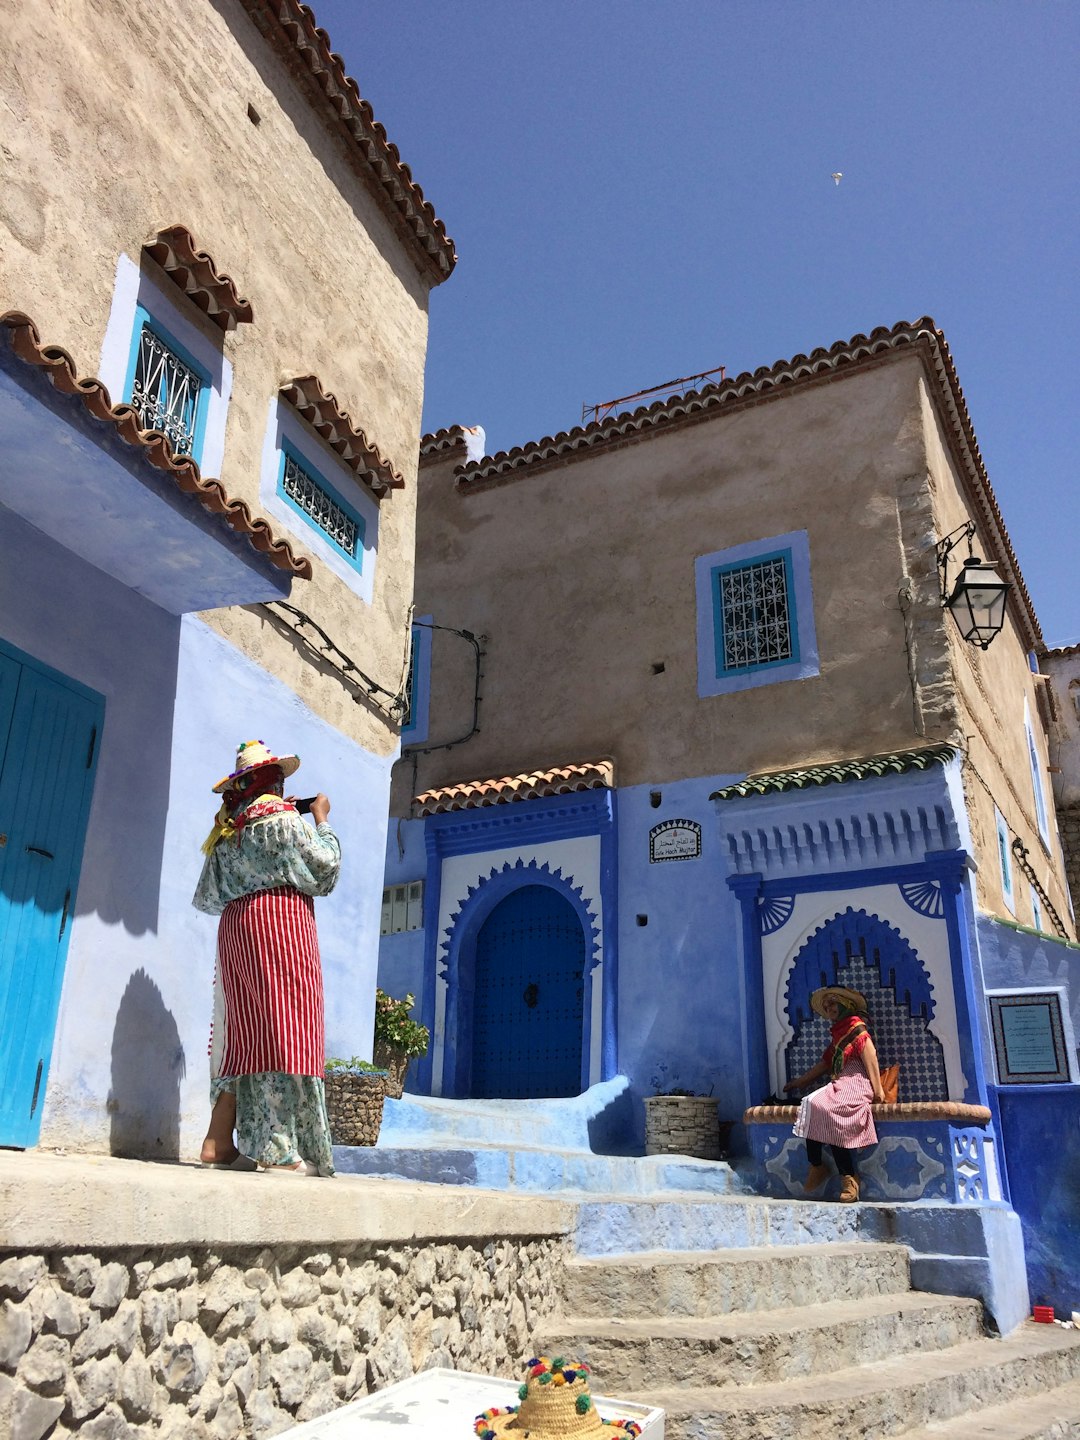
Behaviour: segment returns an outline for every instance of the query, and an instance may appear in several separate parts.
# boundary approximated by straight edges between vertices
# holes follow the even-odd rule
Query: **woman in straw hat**
[[[885,1102],[876,1050],[868,1028],[866,999],[859,992],[842,986],[827,986],[813,992],[810,1002],[814,1012],[831,1022],[831,1042],[820,1061],[804,1074],[786,1083],[785,1091],[800,1089],[826,1075],[830,1082],[803,1098],[793,1132],[805,1140],[810,1167],[804,1187],[809,1195],[819,1189],[831,1175],[823,1156],[823,1144],[829,1144],[841,1178],[841,1202],[857,1202],[860,1191],[853,1150],[878,1142],[871,1104]]]
[[[330,894],[339,876],[340,845],[327,820],[331,802],[321,793],[311,803],[313,830],[284,795],[284,782],[300,765],[296,755],[275,755],[259,740],[240,745],[234,771],[212,788],[223,800],[203,849],[206,858],[193,901],[197,909],[220,916],[211,1051],[211,1124],[200,1155],[204,1164],[243,1164],[242,1156],[275,1175],[334,1174],[323,1079],[325,1054],[323,984],[312,897]]]

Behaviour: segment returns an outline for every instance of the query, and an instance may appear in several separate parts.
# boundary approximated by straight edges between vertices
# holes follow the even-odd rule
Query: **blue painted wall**
[[[1020,1216],[1024,1238],[1031,1303],[1053,1305],[1059,1318],[1068,1319],[1072,1311],[1080,1309],[1080,1086],[1003,1086],[996,1091],[1007,1158],[1012,1206]]]
[[[722,1117],[739,1118],[745,1105],[745,1076],[740,1017],[741,969],[738,903],[724,882],[729,868],[721,854],[710,794],[734,777],[713,776],[654,786],[621,788],[618,798],[619,910],[619,957],[618,1066],[631,1082],[636,1143],[644,1143],[644,1096],[676,1086],[717,1096]],[[661,821],[686,818],[702,825],[702,853],[698,859],[649,863],[649,831]],[[651,794],[660,794],[659,806],[651,804]],[[637,924],[637,915],[647,916],[647,925]]]
[[[40,1138],[40,1144],[171,1157],[193,1154],[205,1129],[208,1085],[207,1048],[216,924],[190,905],[215,804],[208,788],[229,769],[238,741],[256,736],[301,754],[303,784],[328,790],[345,857],[339,888],[317,906],[327,994],[327,1037],[329,1053],[370,1054],[390,760],[372,757],[317,717],[293,694],[193,616],[177,620],[5,511],[0,510],[0,535],[6,559],[0,570],[0,637],[105,696],[105,721]]]
[[[1074,1044],[1080,1037],[1080,947],[1046,936],[1014,928],[981,914],[975,923],[984,988],[990,990],[1054,987],[1068,989],[1067,1006]],[[989,1067],[993,1062],[993,1044],[990,1036],[988,1013],[983,1013],[984,1050]]]
[[[422,1011],[424,980],[424,928],[381,937],[379,941],[378,985],[390,994],[400,998],[412,992],[418,999],[414,1013],[418,1019]],[[384,885],[388,886],[425,879],[427,868],[423,820],[407,820],[391,817],[387,834]],[[406,1088],[413,1090],[416,1084],[417,1065],[413,1064],[407,1073]],[[430,914],[429,905],[434,903],[434,898],[425,893],[425,923],[435,923],[435,917]]]

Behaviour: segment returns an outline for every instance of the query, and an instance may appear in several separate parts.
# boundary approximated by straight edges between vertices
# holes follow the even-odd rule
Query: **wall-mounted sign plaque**
[[[687,819],[672,819],[654,826],[649,833],[650,863],[698,858],[701,853],[701,824]]]
[[[1068,1083],[1070,1077],[1062,1021],[1060,993],[1054,991],[1046,992],[1022,991],[989,996],[999,1080],[1000,1084],[1033,1084]]]

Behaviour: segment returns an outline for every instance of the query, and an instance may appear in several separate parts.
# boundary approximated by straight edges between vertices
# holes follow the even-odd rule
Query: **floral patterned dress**
[[[224,1091],[237,1095],[236,1133],[240,1152],[264,1166],[296,1165],[301,1159],[315,1165],[322,1176],[334,1174],[323,1079],[324,1035],[322,979],[312,897],[330,894],[339,876],[340,844],[328,822],[311,828],[288,803],[266,796],[255,798],[237,814],[237,833],[220,840],[207,859],[192,902],[198,909],[220,916],[211,1047],[211,1106]]]

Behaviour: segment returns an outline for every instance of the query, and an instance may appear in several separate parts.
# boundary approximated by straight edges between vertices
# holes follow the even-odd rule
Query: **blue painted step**
[[[335,1167],[341,1172],[423,1182],[473,1186],[530,1193],[571,1192],[590,1195],[641,1196],[691,1192],[711,1195],[746,1194],[747,1186],[725,1163],[670,1156],[633,1157],[599,1155],[579,1150],[443,1143],[384,1146],[381,1137],[378,1147],[334,1147]]]

